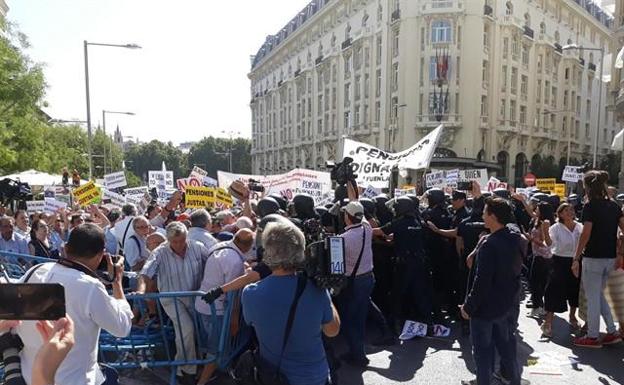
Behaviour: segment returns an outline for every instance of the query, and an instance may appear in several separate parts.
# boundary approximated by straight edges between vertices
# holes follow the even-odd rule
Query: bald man
[[[232,240],[218,243],[213,247],[205,265],[204,276],[202,281],[200,290],[205,291],[222,285],[244,274],[245,262],[249,258],[248,254],[252,249],[254,242],[254,232],[248,229],[242,229],[237,232]],[[205,329],[209,335],[209,343],[208,350],[211,354],[217,352],[223,317],[224,307],[224,295],[215,301],[216,317],[217,323],[213,323],[211,313],[211,309],[209,305],[198,297],[195,304],[196,310],[200,313]],[[209,381],[216,368],[215,364],[206,365],[197,384],[204,384]]]

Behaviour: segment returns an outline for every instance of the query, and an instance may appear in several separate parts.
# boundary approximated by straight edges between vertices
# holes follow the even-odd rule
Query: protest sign
[[[442,187],[446,186],[446,181],[445,172],[441,170],[437,171],[435,171],[425,175],[426,186],[427,188]]]
[[[215,179],[208,176],[204,176],[203,179],[203,185],[206,187],[217,187],[218,185],[218,181]]]
[[[120,194],[110,191],[106,189],[102,189],[102,199],[105,200],[110,200],[110,204],[117,207],[122,208],[126,203],[126,197]]]
[[[109,174],[104,176],[104,186],[110,190],[127,186],[126,176],[124,171],[121,171]]]
[[[317,202],[316,203],[317,205],[322,206],[329,204],[334,202],[335,193],[334,190],[327,191],[329,192],[324,193],[320,200]]]
[[[413,189],[395,189],[394,192],[394,198],[404,196],[408,194],[416,194],[416,192],[415,188],[411,188]]]
[[[204,170],[199,167],[195,166],[194,166],[189,176],[189,178],[192,177],[194,177],[200,180],[201,180],[206,176],[208,175],[207,171]]]
[[[454,170],[449,170],[445,171],[446,185],[448,187],[456,188],[457,187],[457,183],[459,176],[459,170],[457,169],[452,169]]]
[[[458,181],[477,181],[480,186],[483,190],[487,185],[488,181],[488,174],[487,169],[471,169],[467,170],[460,170],[458,176]]]
[[[556,180],[555,178],[539,178],[537,179],[536,180],[536,185],[538,189],[544,192],[554,192],[555,188]]]
[[[188,208],[205,208],[214,205],[216,199],[216,188],[205,187],[201,186],[202,187],[190,186],[186,186],[185,199],[185,206]]]
[[[77,203],[81,206],[87,206],[93,203],[98,203],[100,200],[100,191],[97,187],[93,181],[91,181],[79,187],[78,187],[73,190],[73,194]]]
[[[62,209],[64,209],[67,207],[67,203],[58,200],[54,198],[45,198],[45,204],[44,211],[48,213],[55,213]]]
[[[425,337],[427,334],[427,328],[428,328],[427,324],[409,320],[406,320],[403,328],[401,333],[399,337],[400,340],[409,340],[415,337]]]
[[[218,177],[219,187],[226,189],[236,180],[242,180],[243,183],[248,183],[249,179],[253,179],[259,182],[265,189],[265,195],[276,193],[291,199],[296,195],[304,193],[311,195],[314,199],[316,204],[319,204],[324,194],[331,190],[332,185],[330,175],[331,173],[304,169],[295,169],[287,173],[265,176],[258,175],[236,174],[219,171],[217,173]],[[251,197],[256,199],[261,196],[258,194]]]
[[[583,173],[581,172],[580,171],[581,167],[571,166],[565,166],[562,176],[562,181],[575,183],[581,181],[583,177]]]
[[[39,200],[37,201],[28,201],[26,202],[27,208],[27,213],[29,214],[33,214],[37,212],[43,212],[45,208],[45,201]]]
[[[216,203],[225,207],[232,207],[233,205],[233,199],[227,190],[223,188],[219,187],[216,190],[215,199]]]
[[[374,187],[370,185],[363,191],[362,196],[365,198],[373,198],[381,193],[381,190],[379,189],[374,188]]]
[[[566,197],[566,185],[564,184],[555,184],[554,193],[562,199],[565,199]]]
[[[344,139],[343,156],[353,158],[352,165],[354,169],[354,173],[358,175],[357,181],[359,185],[364,186],[371,185],[376,188],[387,188],[392,169],[395,165],[400,169],[421,169],[428,168],[432,157],[441,135],[443,128],[442,124],[424,137],[411,147],[403,151],[396,153],[391,153],[384,151],[365,143],[359,142],[349,139]]]
[[[123,190],[126,196],[131,196],[135,195],[139,196],[143,196],[144,194],[149,192],[149,188],[146,186],[140,186],[142,187],[128,188],[127,188]]]
[[[174,189],[174,182],[173,171],[148,171],[148,188],[158,188],[163,186],[166,187],[162,190],[170,189]]]
[[[491,192],[497,189],[502,188],[506,189],[508,188],[508,184],[504,182],[502,182],[496,178],[494,177],[490,177],[487,184],[487,191]]]

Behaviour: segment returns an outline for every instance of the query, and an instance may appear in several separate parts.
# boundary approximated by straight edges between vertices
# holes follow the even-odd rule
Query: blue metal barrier
[[[195,299],[202,296],[204,292],[172,292],[170,293],[150,293],[139,295],[131,295],[127,297],[133,308],[138,309],[142,320],[147,314],[147,301],[156,300],[157,318],[149,320],[142,326],[134,325],[129,336],[120,339],[102,331],[100,338],[99,361],[119,370],[134,369],[161,368],[165,367],[170,369],[170,385],[176,384],[176,372],[178,367],[212,364],[223,370],[227,368],[235,357],[247,346],[251,333],[250,328],[245,325],[239,307],[239,292],[227,293],[222,322],[217,317],[215,307],[211,304],[211,330],[221,330],[217,350],[209,352],[209,343],[210,337],[204,327],[200,314],[194,310]],[[187,346],[182,335],[192,333],[193,346]],[[181,347],[181,354],[176,354],[176,334],[180,337],[177,345]],[[238,323],[236,333],[232,334],[232,323]]]
[[[26,271],[36,264],[50,262],[54,262],[57,260],[41,257],[33,256],[26,254],[22,254],[3,251],[0,251],[0,264],[4,267],[6,272],[11,279],[18,279],[27,272]]]

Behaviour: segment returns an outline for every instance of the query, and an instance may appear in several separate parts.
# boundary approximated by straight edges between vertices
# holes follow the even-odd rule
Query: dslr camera
[[[334,163],[333,161],[326,161],[326,168],[331,169],[330,174],[331,180],[336,182],[339,185],[346,185],[348,182],[353,181],[358,177],[354,172],[352,162],[353,164],[353,159],[349,157],[345,157],[342,162],[338,163]]]
[[[249,179],[248,184],[248,189],[251,191],[259,192],[261,193],[265,191],[265,189],[263,185],[261,185],[259,181],[253,179]]]
[[[340,290],[346,286],[347,281],[345,261],[345,252],[344,239],[341,237],[329,236],[322,240],[311,244],[306,249],[306,255],[305,270],[307,274],[315,283],[319,287],[325,289],[331,289],[334,294],[337,294]]]

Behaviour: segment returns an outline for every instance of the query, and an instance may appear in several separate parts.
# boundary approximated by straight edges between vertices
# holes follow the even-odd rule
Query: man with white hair
[[[200,209],[195,211],[190,215],[191,227],[188,233],[189,239],[195,241],[202,243],[206,248],[211,249],[218,241],[211,235],[210,231],[212,227],[212,223],[210,215],[205,209]]]
[[[166,226],[167,242],[159,246],[153,251],[142,269],[137,290],[138,294],[145,293],[146,282],[157,276],[157,285],[160,292],[195,291],[199,289],[203,275],[204,265],[209,254],[208,250],[202,244],[188,239],[186,226],[182,222],[173,221]],[[194,331],[194,305],[190,297],[184,298],[164,298],[160,300],[164,310],[172,321],[175,331],[176,353],[175,360],[195,360],[197,355]],[[197,369],[195,365],[182,365],[177,367],[177,374],[181,383],[196,384],[194,379]]]
[[[305,238],[302,232],[292,223],[276,223],[267,224],[263,235],[264,261],[272,270],[272,274],[259,282],[249,285],[243,290],[242,299],[243,316],[246,322],[254,327],[259,343],[259,353],[262,361],[285,376],[290,384],[326,384],[329,377],[329,369],[321,336],[320,330],[327,336],[332,337],[338,334],[340,327],[340,320],[327,291],[318,287],[301,275],[297,275],[296,271],[304,263]],[[291,308],[295,309],[288,340],[284,344],[284,333]]]

